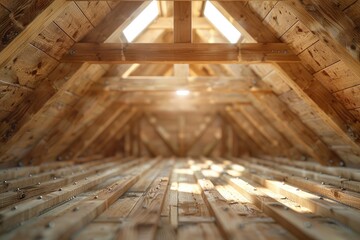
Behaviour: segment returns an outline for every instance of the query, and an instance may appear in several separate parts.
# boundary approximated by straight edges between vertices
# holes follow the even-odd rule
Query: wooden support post
[[[185,151],[186,147],[185,142],[185,132],[186,120],[186,116],[183,115],[185,114],[180,114],[179,121],[179,127],[178,138],[179,150],[178,155],[181,157],[185,157]]]
[[[228,145],[228,127],[226,123],[221,119],[221,147],[220,152],[221,156],[226,156],[229,150]]]

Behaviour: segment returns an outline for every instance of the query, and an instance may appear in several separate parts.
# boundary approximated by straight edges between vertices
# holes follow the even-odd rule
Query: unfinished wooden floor
[[[112,158],[81,164],[67,163],[51,163],[35,167],[26,167],[1,170],[0,223],[1,239],[158,239],[325,239],[360,239],[359,227],[360,223],[360,171],[347,168],[324,167],[314,163],[299,162],[282,159],[235,159],[231,161],[222,159],[131,159]]]

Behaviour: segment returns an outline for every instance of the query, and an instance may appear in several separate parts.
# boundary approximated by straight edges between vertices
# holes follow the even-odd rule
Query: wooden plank
[[[97,137],[103,133],[120,115],[127,107],[116,102],[115,102],[109,106],[95,121],[89,128],[87,128],[86,132],[78,137],[61,155],[69,155],[73,158],[77,158],[81,153],[97,139]]]
[[[281,232],[284,234],[279,234],[279,226],[275,225],[272,219],[267,219],[267,221],[262,221],[256,218],[254,219],[244,216],[236,214],[229,203],[220,194],[215,188],[212,182],[203,175],[200,170],[195,172],[198,183],[201,187],[203,192],[202,193],[206,201],[208,206],[211,210],[216,219],[218,226],[228,239],[257,239],[260,237],[263,239],[292,239],[293,237],[285,231]],[[273,231],[275,227],[278,231]]]
[[[315,171],[306,170],[305,167],[301,168],[284,165],[279,165],[279,162],[251,158],[251,162],[257,163],[263,165],[280,170],[282,170],[287,173],[293,175],[305,178],[305,180],[310,179],[319,183],[324,183],[331,185],[336,186],[344,190],[348,190],[356,192],[360,192],[360,182],[358,181],[351,180],[340,175],[336,176],[329,175],[325,173],[319,173]]]
[[[119,174],[126,169],[133,166],[139,162],[137,161],[132,161],[108,170],[98,175],[93,175],[87,178],[88,179],[79,180],[76,185],[72,184],[64,186],[57,191],[52,192],[45,195],[41,197],[35,197],[31,199],[26,200],[19,204],[18,204],[16,208],[9,207],[1,210],[0,213],[2,216],[0,229],[0,233],[15,227],[20,223],[37,215],[43,211],[50,208],[91,188],[111,177],[113,177]]]
[[[69,4],[66,8],[54,21],[57,25],[67,33],[75,42],[79,41],[90,32],[93,28],[93,27],[89,20],[74,2],[70,3]]]
[[[179,167],[174,170],[177,172],[177,189],[174,191],[177,191],[177,199],[178,223],[179,225],[183,224],[184,217],[190,218],[192,217],[203,218],[210,217],[210,213],[207,207],[203,198],[201,189],[196,180],[194,176],[193,171],[191,168],[191,165],[184,161]]]
[[[182,77],[176,76],[146,76],[142,77],[136,76],[124,78],[114,77],[104,77],[102,81],[106,82],[105,90],[120,90],[124,91],[139,90],[145,91],[150,90],[157,90],[179,88],[193,89],[196,90],[212,88],[214,90],[220,90],[230,85],[232,86],[235,85],[234,89],[235,88],[241,90],[247,90],[251,88],[250,78],[244,77],[227,77],[223,76],[219,77],[195,77],[186,75]],[[265,91],[270,89],[263,88],[264,92]],[[220,81],[223,87],[219,86]],[[174,64],[177,65],[183,65],[181,64]],[[229,92],[231,91],[229,88]]]
[[[356,86],[346,89],[339,91],[334,94],[339,101],[343,105],[348,109],[355,109],[360,107],[360,102],[359,104],[360,96],[359,98],[360,92],[360,85],[356,85]]]
[[[47,55],[43,52],[30,44],[25,44],[27,45],[22,47],[22,51],[17,54],[12,54],[9,62],[4,63],[4,67],[0,69],[0,73],[4,82],[17,84],[31,88],[35,88],[36,87],[43,82],[47,75],[51,70],[55,68],[58,63],[59,62]]]
[[[297,23],[288,30],[287,30],[285,34],[281,36],[281,39],[285,42],[289,44],[294,51],[294,52],[298,54],[302,52],[316,42],[318,39],[302,22],[298,21]]]
[[[47,54],[53,57],[59,61],[62,57],[67,51],[74,43],[74,41],[57,25],[53,22],[52,22],[30,43]]]
[[[191,43],[192,41],[192,3],[188,1],[178,1],[174,2],[174,18],[173,16],[174,22],[174,43]]]
[[[278,38],[280,38],[289,28],[291,26],[297,22],[297,16],[287,9],[289,8],[283,3],[285,2],[278,2],[272,9],[264,19],[264,25]]]
[[[271,158],[271,161],[277,162],[278,163],[297,167],[299,168],[308,170],[316,172],[323,173],[334,176],[341,176],[342,178],[346,178],[350,180],[358,181],[359,183],[360,179],[360,174],[358,170],[359,169],[352,168],[346,167],[348,168],[336,167],[326,167],[313,162],[295,161],[290,161],[289,159],[281,158]]]
[[[160,216],[166,193],[171,173],[173,162],[170,161],[163,169],[151,185],[150,188],[134,208],[129,215],[126,222],[122,226],[119,232],[117,232],[117,239],[153,239],[155,235],[160,219]]]
[[[328,225],[318,220],[314,220],[310,217],[307,217],[303,214],[296,211],[295,203],[291,206],[289,201],[285,199],[280,195],[275,198],[273,193],[262,188],[258,185],[253,183],[247,179],[243,180],[238,178],[233,178],[226,176],[224,177],[229,184],[235,188],[257,206],[261,208],[264,212],[273,217],[277,222],[285,227],[289,231],[299,238],[318,239],[322,239],[326,234],[326,238],[333,239],[341,238],[343,237],[351,239],[356,239],[358,235],[354,232],[349,232],[348,229],[341,229],[341,225],[337,223],[330,224]],[[337,224],[339,228],[334,231],[333,224]],[[317,226],[316,228],[312,228],[313,224]],[[319,230],[320,227],[323,230]]]
[[[76,2],[76,4],[92,24],[96,28],[106,16],[110,13],[111,9],[109,6],[106,2],[90,2],[92,3],[84,2]]]
[[[154,20],[154,22],[149,25],[148,28],[149,29],[173,29],[174,25],[174,21],[172,17],[158,17],[158,18]],[[195,29],[213,29],[213,27],[205,17],[192,17],[192,28]]]
[[[185,240],[193,238],[195,239],[202,240],[218,240],[225,239],[217,227],[216,224],[212,223],[191,223],[193,224],[188,224],[180,226],[178,230],[178,232],[177,239],[181,240]]]
[[[29,185],[25,187],[19,188],[16,190],[7,192],[0,194],[0,207],[2,208],[11,205],[17,204],[17,203],[41,194],[46,194],[57,189],[62,186],[72,183],[85,178],[97,172],[105,169],[111,166],[115,166],[115,163],[108,163],[101,166],[89,167],[88,170],[70,172],[73,174],[67,176],[61,177],[62,176],[52,178],[49,180],[42,182],[39,181],[34,183],[34,181],[29,180],[28,183]],[[17,182],[10,181],[9,183],[21,185],[22,184],[26,186],[27,182],[23,183],[23,181]]]
[[[61,114],[63,114],[65,108],[62,102],[64,96],[64,92],[69,91],[77,94],[82,95],[91,82],[89,78],[93,80],[92,77],[97,77],[99,70],[92,72],[93,67],[86,64],[83,64],[82,66],[72,78],[71,77],[74,66],[79,67],[78,64],[72,65],[70,72],[68,68],[70,64],[60,64],[63,65],[49,75],[50,82],[54,84],[54,89],[58,90],[61,86],[63,88],[56,94],[51,94],[47,98],[41,97],[37,97],[32,100],[30,104],[26,104],[13,114],[13,118],[9,119],[9,126],[14,126],[16,131],[8,132],[7,136],[13,136],[7,143],[5,147],[1,149],[2,154],[4,161],[16,161],[23,157],[34,144],[40,142],[44,142],[39,140],[45,133],[45,129],[53,129],[56,124],[53,117],[49,117],[49,115],[60,114],[58,117],[62,118]],[[124,8],[122,11],[126,10],[126,14],[131,14],[130,8]],[[107,38],[111,35],[102,34],[102,38]],[[63,26],[63,30],[67,31],[68,25]],[[5,155],[4,150],[9,150],[8,154]],[[19,118],[19,114],[24,115],[24,118]],[[128,18],[121,15],[119,16],[124,17],[123,22]],[[49,93],[52,91],[48,90],[43,93]],[[138,5],[142,3],[135,3],[132,5]],[[13,148],[16,144],[19,148]],[[39,127],[39,122],[41,122],[41,127]],[[20,148],[22,150],[13,150]],[[27,114],[23,114],[25,110]],[[47,118],[43,118],[45,114]],[[44,144],[41,148],[44,149]],[[49,99],[50,96],[54,96],[53,97]],[[34,129],[37,129],[36,133]],[[41,86],[46,83],[44,82]],[[64,146],[60,144],[59,146]]]
[[[312,45],[298,55],[299,57],[302,61],[304,65],[308,70],[312,74],[321,70],[329,66],[330,66],[339,61],[339,59],[325,44],[320,41],[318,41]]]
[[[293,137],[297,137],[298,141],[302,142],[304,147],[306,147],[308,152],[315,160],[324,165],[344,165],[344,162],[333,152],[317,137],[317,135],[304,125],[294,113],[287,109],[286,105],[282,102],[273,94],[264,94],[260,95],[255,93],[253,95],[260,100],[264,107],[265,107],[272,113],[274,117],[285,120],[284,125],[289,132],[293,133]],[[302,128],[302,132],[307,132],[300,137],[295,131],[297,131]]]
[[[81,40],[87,42],[105,42],[114,41],[114,40],[118,41],[122,31],[128,23],[138,15],[150,2],[138,1],[125,1],[117,2],[109,1],[110,6],[112,9],[98,25]],[[114,6],[110,5],[114,3]]]
[[[0,66],[3,68],[7,61],[15,55],[18,55],[27,45],[29,43],[37,37],[37,35],[45,29],[47,25],[51,23],[64,9],[69,3],[66,3],[66,0],[54,0],[40,13],[34,11],[33,13],[37,14],[33,21],[26,26],[27,27],[23,26],[23,30],[19,33],[15,34],[16,38],[12,39],[10,43],[6,43],[7,46],[1,51],[0,56]],[[25,9],[29,10],[34,8],[26,9],[33,4],[31,1],[29,6],[25,6]],[[14,37],[10,36],[8,38],[6,37],[1,39],[10,39]],[[8,34],[14,33],[12,30],[6,33]]]
[[[355,25],[344,13],[333,4],[327,1],[319,0],[310,0],[302,1],[296,0],[291,3],[283,2],[304,24],[306,26],[339,57],[359,78],[360,76],[360,65],[358,65],[360,49],[360,38],[356,34]]]
[[[30,173],[31,175],[38,174],[47,170],[54,170],[59,168],[72,166],[74,164],[71,160],[66,162],[56,162],[44,164],[40,166],[19,167],[0,170],[0,181],[6,181],[17,178],[24,177],[28,177]]]
[[[264,186],[274,192],[282,195],[288,198],[293,201],[298,203],[302,206],[307,208],[313,212],[313,213],[335,219],[344,224],[352,228],[353,230],[358,231],[356,226],[360,220],[358,213],[357,215],[358,210],[337,203],[326,199],[317,195],[309,193],[287,184],[279,181],[267,179],[268,178],[260,174],[259,170],[256,175],[253,173],[249,172],[248,176],[254,181]],[[242,165],[247,166],[245,162],[241,162]]]
[[[314,77],[322,83],[329,91],[333,93],[342,90],[346,88],[349,88],[359,84],[359,78],[347,67],[346,66],[343,61],[340,61],[314,74]]]
[[[154,165],[154,161],[152,161],[142,165],[139,167],[126,171],[123,178],[98,191],[97,191],[82,201],[78,202],[71,210],[66,212],[60,216],[52,218],[46,218],[41,221],[35,223],[34,226],[31,225],[21,231],[17,235],[17,237],[22,238],[26,236],[31,238],[35,238],[40,234],[46,238],[52,239],[69,238],[74,233],[88,223],[98,215],[103,212],[133,185],[140,177],[144,173],[150,169]],[[45,233],[39,226],[53,225],[57,227],[50,227]]]
[[[97,162],[92,162],[74,166],[72,164],[64,165],[66,164],[60,165],[53,165],[58,167],[45,171],[39,172],[31,171],[35,168],[27,167],[23,170],[27,169],[29,170],[25,172],[24,176],[9,180],[9,179],[0,184],[0,192],[14,190],[18,188],[22,188],[40,183],[43,183],[52,179],[62,178],[69,174],[73,174],[80,170],[84,171],[93,166],[100,164],[96,161]],[[103,160],[104,163],[108,162],[108,159]],[[16,171],[20,172],[21,170],[20,168]],[[63,165],[65,167],[59,167]],[[40,166],[38,169],[41,170]],[[8,170],[11,172],[11,169]]]
[[[74,0],[77,1],[90,1],[88,2],[97,1],[105,1],[120,2],[135,1],[133,2],[140,1],[154,1],[152,0]],[[184,2],[201,1],[207,1],[205,0],[163,0],[161,1],[176,2]],[[268,1],[266,0],[215,0],[221,2],[232,1],[236,2],[253,1]],[[74,1],[72,0],[66,0],[69,1]],[[278,0],[281,1],[285,1],[283,0]]]
[[[97,118],[102,112],[105,107],[111,103],[110,98],[108,94],[99,92],[97,93],[90,91],[77,101],[68,114],[67,121],[58,121],[56,125],[51,127],[51,131],[47,130],[45,135],[41,136],[46,142],[46,151],[44,151],[44,142],[36,142],[36,146],[32,146],[26,156],[31,159],[36,159],[35,162],[40,163],[49,159],[70,159],[71,156],[64,155],[60,155],[66,148],[70,144],[84,131],[86,130],[86,126]],[[97,98],[91,97],[97,94]]]
[[[232,44],[180,43],[173,44],[163,43],[159,44],[155,43],[133,43],[129,44],[109,43],[76,43],[69,52],[68,54],[63,57],[62,62],[80,62],[103,63],[120,63],[124,64],[129,63],[217,63],[239,63],[272,62],[295,62],[299,61],[298,57],[292,53],[286,44],[273,43],[259,44],[248,44],[244,43],[239,45]]]

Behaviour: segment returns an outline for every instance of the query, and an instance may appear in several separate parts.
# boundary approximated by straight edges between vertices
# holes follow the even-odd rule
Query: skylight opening
[[[236,43],[240,40],[241,34],[230,22],[211,2],[207,1],[206,2],[204,13],[205,17],[209,20],[224,37],[231,43]]]
[[[156,18],[159,14],[158,4],[157,4],[156,0],[153,0],[133,21],[125,28],[123,32],[128,42],[131,42],[154,20],[156,19]]]

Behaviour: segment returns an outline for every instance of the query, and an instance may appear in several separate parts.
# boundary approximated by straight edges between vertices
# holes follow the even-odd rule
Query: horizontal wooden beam
[[[253,83],[253,79],[249,78],[220,77],[178,77],[146,76],[144,77],[137,77],[119,78],[117,77],[103,78],[103,82],[105,82],[105,90],[114,91],[175,91],[179,89],[185,89],[193,91],[206,92],[218,91],[225,92],[247,92],[252,91]],[[273,91],[269,88],[259,89],[257,91]]]
[[[297,62],[301,60],[290,50],[287,44],[279,43],[254,43],[232,44],[214,43],[216,44],[196,43],[134,43],[130,44],[118,43],[77,43],[72,48],[63,58],[61,62],[84,62],[108,64],[112,64],[116,63],[121,64],[146,63],[165,63],[169,64],[184,63],[262,63],[287,62]]]
[[[148,27],[148,29],[172,29],[174,28],[173,19],[172,17],[159,17],[151,24]],[[205,29],[209,30],[210,29],[214,29],[214,26],[210,24],[210,22],[204,17],[193,17],[192,20],[192,28],[195,29]]]
[[[265,2],[269,0],[213,0],[211,1],[222,2],[241,2],[254,1]],[[196,2],[201,1],[203,2],[208,0],[161,0],[159,1],[170,2]],[[111,2],[131,2],[131,1],[135,2],[139,2],[154,1],[152,0],[111,0],[109,1]],[[68,0],[66,1],[84,2],[101,2],[108,1],[110,0],[107,0]],[[283,0],[277,0],[280,1],[285,1]]]
[[[198,104],[183,106],[182,105],[175,108],[174,107],[173,105],[160,104],[156,104],[148,105],[145,106],[141,104],[137,105],[133,104],[135,106],[140,110],[149,113],[156,112],[156,114],[167,113],[176,113],[176,114],[180,112],[183,113],[189,113],[193,114],[202,113],[215,113],[219,111],[224,109],[227,105],[225,104],[216,104],[212,105]],[[250,105],[251,103],[249,102],[247,103],[241,103],[245,105]]]

